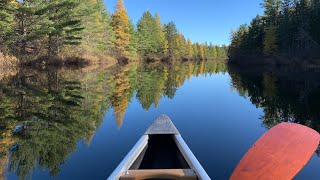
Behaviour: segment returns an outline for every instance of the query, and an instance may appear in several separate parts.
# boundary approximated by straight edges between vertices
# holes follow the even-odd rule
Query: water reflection
[[[264,116],[261,117],[262,123],[265,127],[270,128],[281,122],[293,122],[306,125],[320,132],[320,71],[315,69],[312,70],[308,69],[274,69],[270,70],[264,69],[257,69],[252,71],[253,68],[249,71],[244,68],[229,66],[229,73],[232,79],[232,87],[237,90],[239,94],[245,97],[249,97],[252,103],[258,107],[263,108]]]
[[[16,75],[1,81],[1,107],[0,112],[1,126],[1,130],[7,133],[2,133],[2,142],[7,146],[0,152],[4,162],[8,159],[9,172],[15,172],[23,179],[29,177],[34,167],[38,164],[41,168],[48,169],[51,176],[58,175],[60,166],[70,153],[76,149],[76,144],[78,140],[84,137],[90,136],[95,129],[101,122],[100,107],[97,107],[97,102],[89,96],[99,96],[95,89],[89,83],[81,82],[73,75],[78,73],[55,69],[45,70],[46,71],[20,70]]]
[[[261,118],[262,124],[265,127],[269,129],[282,122],[292,122],[302,124],[310,127],[320,132],[320,68],[306,69],[286,68],[284,67],[270,70],[268,67],[251,70],[255,68],[250,67],[250,71],[245,67],[229,66],[229,73],[232,79],[232,87],[237,90],[241,96],[250,98],[250,101],[258,108],[263,108],[264,114]],[[320,156],[320,145],[316,153],[319,158]]]
[[[79,140],[85,140],[89,146],[96,129],[101,125],[104,114],[112,108],[119,128],[121,128],[127,107],[131,99],[136,96],[143,108],[147,111],[153,106],[158,107],[160,102],[163,97],[173,98],[178,88],[182,86],[186,80],[193,76],[208,75],[220,72],[226,72],[226,67],[224,63],[215,61],[193,63],[189,62],[181,64],[153,64],[145,65],[131,64],[124,66],[118,66],[106,69],[85,69],[77,70],[55,69],[34,70],[30,69],[21,69],[9,76],[3,76],[0,82],[0,166],[1,178],[5,178],[6,171],[17,174],[22,179],[31,178],[32,171],[36,166],[49,171],[51,176],[57,176],[60,171],[60,167],[64,162],[71,152],[75,151]]]

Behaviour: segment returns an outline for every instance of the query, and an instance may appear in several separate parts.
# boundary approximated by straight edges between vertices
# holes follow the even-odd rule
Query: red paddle
[[[242,159],[234,171],[230,179],[233,180],[241,180],[264,179],[268,180],[281,179],[285,180],[294,178],[310,159],[318,147],[320,140],[320,134],[314,130],[302,125],[291,123],[281,123],[270,130],[260,138]]]

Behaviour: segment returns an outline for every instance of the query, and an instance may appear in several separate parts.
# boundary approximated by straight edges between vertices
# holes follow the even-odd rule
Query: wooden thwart
[[[197,178],[197,176],[194,170],[190,169],[154,169],[152,170],[129,170],[122,175],[120,179],[123,180],[138,180],[142,179],[161,178],[167,179],[182,180],[196,180]]]

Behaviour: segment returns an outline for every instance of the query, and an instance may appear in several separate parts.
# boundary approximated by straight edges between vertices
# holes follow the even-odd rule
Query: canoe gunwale
[[[149,136],[147,135],[143,135],[135,145],[121,162],[118,166],[109,177],[107,180],[111,180],[120,179],[121,175],[131,167],[140,154],[148,144]]]
[[[190,149],[168,116],[164,115],[160,115],[152,124],[145,133],[131,150],[128,154],[121,162],[111,175],[109,176],[108,180],[116,180],[120,179],[123,174],[132,166],[142,152],[148,145],[150,136],[171,135],[176,145],[187,162],[191,169],[193,169],[200,180],[209,180],[211,179],[203,168]]]
[[[201,165],[188,146],[183,139],[181,135],[174,135],[174,140],[180,151],[184,157],[191,168],[191,169],[195,170],[195,171],[197,175],[200,180],[209,180],[211,179]]]

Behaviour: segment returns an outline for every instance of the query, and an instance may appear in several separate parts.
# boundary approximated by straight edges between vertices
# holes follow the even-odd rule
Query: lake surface
[[[188,62],[170,65],[162,64],[134,64],[104,68],[90,67],[76,70],[64,69],[36,70],[24,69],[11,72],[7,75],[0,76],[0,170],[2,178],[13,179],[106,179],[117,166],[157,116],[167,114],[179,130],[188,145],[212,179],[228,179],[242,157],[260,136],[273,126],[283,121],[302,123],[320,131],[320,73],[314,69],[300,72],[283,70],[273,72],[262,70],[248,72],[234,68],[228,68],[224,63],[212,61],[194,63]],[[295,179],[320,179],[320,153],[315,153],[311,160]]]

